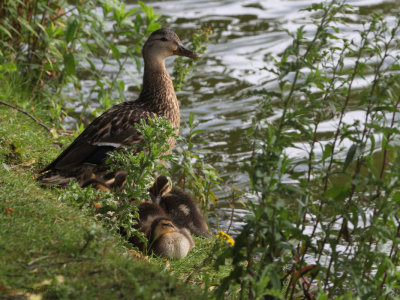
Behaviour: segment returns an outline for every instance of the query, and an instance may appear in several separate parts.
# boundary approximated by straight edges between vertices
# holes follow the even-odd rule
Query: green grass
[[[201,286],[205,286],[211,290],[217,287],[222,279],[228,275],[232,268],[230,264],[219,267],[218,271],[215,270],[213,266],[215,260],[224,249],[229,246],[216,238],[208,238],[194,237],[196,247],[191,250],[185,259],[170,261],[167,263],[161,258],[151,258],[155,262],[161,267],[169,270],[170,274],[175,276],[182,281]]]
[[[212,268],[208,266],[202,269],[204,273],[194,276],[195,282],[187,285],[184,281],[196,265],[200,265],[211,249],[214,240],[196,239],[197,247],[190,254],[187,260],[170,262],[171,266],[167,269],[162,259],[157,258],[141,261],[136,260],[131,254],[130,247],[121,236],[108,230],[91,216],[87,215],[77,207],[61,202],[58,188],[43,188],[35,180],[38,171],[55,157],[63,146],[70,142],[71,138],[62,138],[55,140],[52,135],[23,114],[0,104],[0,271],[0,296],[10,297],[37,294],[50,298],[92,299],[96,298],[107,299],[125,298],[134,299],[166,298],[193,299],[207,297],[200,285],[206,273],[212,272]],[[0,84],[0,100],[22,107],[38,118],[48,123],[48,119],[45,104],[27,101],[29,94]],[[213,270],[214,275],[208,275],[215,284],[221,275]]]

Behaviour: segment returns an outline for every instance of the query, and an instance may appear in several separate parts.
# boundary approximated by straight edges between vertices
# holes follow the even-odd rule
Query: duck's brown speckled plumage
[[[149,190],[149,193],[154,203],[160,206],[176,225],[183,228],[187,228],[192,233],[199,236],[209,237],[210,235],[207,224],[201,212],[190,195],[177,188],[173,188],[171,183],[165,175],[158,176],[153,185]]]
[[[144,66],[143,85],[141,93],[137,100],[124,102],[113,107],[105,112],[91,123],[73,143],[60,154],[54,161],[41,171],[42,175],[37,179],[45,184],[66,184],[72,177],[84,181],[89,174],[102,167],[108,152],[121,149],[122,147],[141,142],[142,138],[135,128],[135,124],[154,115],[166,117],[177,129],[180,124],[180,115],[179,106],[171,78],[165,67],[165,58],[174,55],[180,55],[194,58],[198,55],[186,49],[182,46],[178,37],[174,32],[168,29],[161,29],[153,32],[143,47]],[[171,150],[175,143],[175,139],[169,139]]]

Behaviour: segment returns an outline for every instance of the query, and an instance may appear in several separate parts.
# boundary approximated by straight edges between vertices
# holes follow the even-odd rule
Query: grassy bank
[[[198,256],[192,255],[191,265],[180,262],[172,262],[170,267],[160,259],[141,259],[120,236],[107,230],[100,224],[77,208],[61,202],[58,197],[60,191],[56,189],[42,188],[35,180],[36,172],[52,159],[72,138],[64,137],[57,140],[42,127],[23,114],[0,104],[0,273],[0,298],[5,297],[41,295],[49,298],[102,299],[125,298],[145,299],[154,298],[200,298],[204,296],[198,286],[184,283],[183,279],[192,272],[193,265],[200,264],[206,252],[212,243],[203,240],[196,243],[203,245],[196,249]],[[49,119],[44,104],[27,101],[30,94],[2,82],[0,89],[1,100],[22,108],[48,124]],[[182,267],[173,270],[174,265]]]

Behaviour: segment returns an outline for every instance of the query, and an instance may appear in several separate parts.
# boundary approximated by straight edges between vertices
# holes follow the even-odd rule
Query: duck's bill
[[[186,48],[182,45],[179,45],[177,50],[174,51],[174,55],[183,56],[191,58],[200,58],[201,56],[195,52],[190,50]]]

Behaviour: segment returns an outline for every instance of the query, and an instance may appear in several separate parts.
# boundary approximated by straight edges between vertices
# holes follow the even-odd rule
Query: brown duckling
[[[148,250],[153,251],[155,255],[171,258],[181,258],[185,257],[190,249],[194,247],[194,242],[190,234],[186,229],[177,227],[160,206],[154,203],[144,202],[138,206],[139,219],[138,224],[135,228],[142,232],[143,232],[148,240]],[[128,240],[140,249],[145,251],[143,243],[138,237],[133,236]]]
[[[105,191],[109,191],[113,190],[118,189],[122,190],[125,186],[128,174],[126,171],[120,170],[114,174],[114,177],[108,180],[101,179],[96,177],[94,174],[88,179],[82,183],[81,187],[84,188],[88,186],[92,186],[94,188],[98,190]]]
[[[210,235],[207,224],[199,209],[190,196],[177,188],[172,188],[172,185],[165,175],[159,175],[156,179],[153,185],[149,190],[150,195],[154,203],[159,204],[176,225],[180,227],[189,229],[191,233],[200,236],[209,237]]]
[[[186,257],[188,253],[194,246],[194,242],[188,230],[184,228],[177,228],[169,218],[162,217],[154,220],[151,225],[151,229],[148,240],[149,240],[149,248],[155,255],[165,257],[172,259],[177,259],[181,258]]]
[[[89,186],[97,190],[104,191],[111,191],[111,187],[103,180],[101,180],[96,178],[92,178],[87,180],[81,185],[81,188],[85,188]]]
[[[142,202],[138,207],[139,220],[138,225],[138,229],[142,232],[148,237],[150,233],[152,224],[154,220],[163,217],[167,218],[167,215],[163,209],[158,205],[154,203],[146,202]]]
[[[88,170],[96,174],[103,174],[108,168],[104,163],[110,151],[119,151],[123,148],[141,142],[142,137],[136,129],[135,125],[146,119],[155,115],[164,117],[171,122],[172,126],[179,128],[180,122],[180,111],[172,80],[165,66],[165,58],[175,55],[193,58],[200,57],[196,53],[184,48],[179,38],[172,30],[163,28],[152,33],[144,45],[142,50],[144,61],[144,69],[142,89],[138,99],[134,101],[128,101],[115,105],[93,121],[56,159],[39,173],[45,173],[37,178],[43,184],[50,184],[66,185],[73,178],[80,180],[81,176]],[[171,138],[169,142],[171,151],[175,143],[175,139]]]

